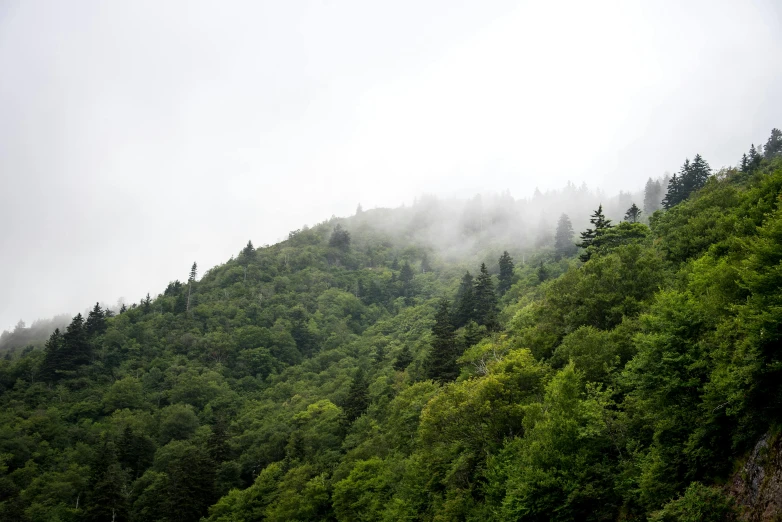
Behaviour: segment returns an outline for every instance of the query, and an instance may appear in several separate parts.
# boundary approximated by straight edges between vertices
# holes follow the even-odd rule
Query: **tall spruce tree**
[[[398,371],[403,371],[413,362],[413,357],[408,345],[405,344],[397,356],[393,364],[394,369]]]
[[[627,210],[625,215],[624,220],[631,223],[637,223],[639,219],[642,212],[634,202],[628,210]]]
[[[499,274],[498,291],[501,296],[505,294],[511,287],[513,280],[513,276],[514,264],[512,259],[508,252],[504,251],[498,262],[499,266]]]
[[[345,421],[349,424],[353,422],[367,411],[370,403],[369,390],[369,383],[363,368],[359,367],[351,383],[345,405],[343,409]]]
[[[85,324],[85,328],[88,336],[93,336],[101,334],[105,331],[106,327],[105,317],[106,317],[105,313],[100,307],[99,303],[96,303],[93,309],[89,313]]]
[[[568,215],[563,213],[558,220],[555,236],[555,250],[557,258],[567,257],[575,253],[577,248],[573,241],[574,232],[571,221]]]
[[[469,321],[474,319],[475,315],[475,302],[474,281],[472,276],[468,270],[462,278],[456,297],[456,301],[453,319],[454,324],[457,328],[465,326]]]
[[[662,193],[662,187],[659,180],[654,181],[649,177],[645,186],[644,192],[643,213],[650,217],[656,210],[661,209]]]
[[[748,158],[749,158],[748,167],[749,172],[756,170],[760,166],[762,159],[762,157],[755,147],[753,142],[750,148]]]
[[[696,154],[690,167],[691,185],[691,189],[686,196],[689,197],[692,192],[700,189],[707,183],[712,171],[708,163],[704,160],[700,154]]]
[[[47,382],[52,382],[57,380],[58,375],[57,370],[61,369],[62,363],[62,359],[64,355],[64,339],[58,327],[50,336],[45,345],[43,362],[40,371],[41,379]]]
[[[432,329],[433,338],[431,344],[431,348],[426,365],[426,377],[441,382],[449,382],[455,380],[459,372],[456,361],[457,357],[455,338],[455,328],[451,321],[451,317],[448,300],[443,298],[439,303],[435,316],[435,323]]]
[[[770,137],[768,139],[764,148],[764,154],[765,158],[770,159],[775,156],[782,154],[782,131],[776,128],[772,129]]]
[[[606,219],[602,209],[602,204],[600,204],[597,210],[591,215],[590,222],[594,228],[587,228],[585,231],[581,233],[581,241],[577,246],[585,249],[585,252],[580,255],[580,260],[584,262],[588,261],[591,256],[591,252],[589,251],[589,247],[598,235],[602,234],[606,230],[612,227],[610,219]]]
[[[743,153],[739,165],[739,170],[742,172],[748,172],[749,168],[749,161],[748,157],[746,153]]]
[[[191,300],[193,287],[196,281],[197,275],[197,263],[194,261],[189,274],[188,281],[188,289],[186,307],[185,306],[186,312],[189,312],[191,307]]]
[[[488,330],[493,330],[498,326],[497,321],[497,296],[494,289],[494,285],[485,263],[482,263],[479,274],[475,281],[475,320],[477,324],[486,326]]]
[[[64,346],[62,361],[63,370],[72,370],[81,365],[88,364],[91,359],[91,348],[84,325],[84,321],[81,314],[77,314],[67,328],[66,332],[63,336]]]

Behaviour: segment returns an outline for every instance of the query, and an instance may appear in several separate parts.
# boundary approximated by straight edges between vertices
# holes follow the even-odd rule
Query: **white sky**
[[[424,192],[466,196],[482,191],[510,189],[514,197],[528,197],[535,188],[557,189],[570,180],[613,192],[640,188],[647,177],[677,169],[685,157],[700,152],[714,168],[735,163],[751,142],[764,142],[772,127],[782,125],[782,4],[774,1],[539,1],[249,2],[139,1],[132,2],[0,0],[0,328],[58,313],[82,311],[98,300],[112,304],[121,296],[131,302],[162,291],[169,280],[185,278],[194,259],[203,270],[226,260],[251,238],[257,246],[284,238],[289,230],[355,211],[355,207],[396,206]]]

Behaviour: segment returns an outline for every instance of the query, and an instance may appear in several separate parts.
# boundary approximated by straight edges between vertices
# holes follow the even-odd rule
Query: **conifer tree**
[[[105,320],[105,315],[98,302],[96,303],[93,309],[89,313],[84,326],[88,336],[98,335],[104,332],[106,327]]]
[[[681,201],[681,194],[682,192],[680,180],[677,174],[674,174],[668,184],[668,189],[663,201],[663,206],[666,210],[670,209]]]
[[[240,259],[246,263],[247,262],[252,259],[252,257],[255,253],[255,249],[250,239],[247,244],[242,250],[240,254]]]
[[[126,312],[127,311],[127,307],[124,302],[120,307],[119,314],[122,314]]]
[[[498,262],[499,266],[499,274],[498,291],[500,295],[504,295],[510,288],[512,284],[513,276],[514,264],[512,259],[508,252],[504,251]]]
[[[105,442],[97,453],[93,469],[93,475],[90,481],[90,486],[88,494],[85,520],[89,521],[100,522],[108,520],[117,522],[127,520],[127,499],[125,494],[127,479],[127,475],[122,469],[118,461],[115,445],[111,442]]]
[[[487,270],[485,263],[482,263],[479,274],[475,281],[475,320],[477,324],[486,326],[490,330],[497,328],[497,296],[495,292],[493,282]]]
[[[369,392],[369,382],[363,368],[359,367],[354,377],[349,390],[345,405],[343,409],[345,421],[349,424],[353,422],[365,412],[368,408],[370,403]]]
[[[401,285],[401,294],[409,303],[412,297],[412,284],[414,273],[411,267],[407,261],[405,261],[402,266],[400,270],[399,278]]]
[[[772,129],[770,137],[768,139],[764,148],[764,154],[765,158],[770,159],[775,156],[782,154],[782,131],[776,128]]]
[[[43,363],[40,371],[41,377],[44,381],[51,382],[57,380],[57,370],[61,368],[64,348],[64,339],[58,327],[50,336],[45,345]]]
[[[659,181],[653,181],[650,177],[645,185],[644,194],[643,213],[650,217],[655,211],[661,208],[662,192],[662,187]]]
[[[547,271],[544,265],[543,261],[542,260],[539,264],[536,274],[539,282],[543,282],[547,279],[548,275]]]
[[[396,371],[403,371],[413,362],[413,357],[407,344],[405,344],[400,352],[397,356],[393,366]]]
[[[329,240],[329,246],[345,251],[349,249],[351,241],[351,237],[349,232],[342,227],[341,224],[337,224],[333,231],[331,236]]]
[[[568,215],[563,213],[558,220],[555,236],[555,250],[558,258],[567,257],[573,254],[577,248],[573,241],[573,235],[574,233],[571,221]]]
[[[141,305],[142,303],[144,313],[149,313],[151,310],[151,298],[149,293],[148,292],[143,300],[142,298]]]
[[[711,174],[711,169],[707,162],[702,158],[700,154],[696,154],[690,167],[690,171],[689,173],[692,178],[691,186],[692,186],[691,190],[688,192],[687,197],[694,191],[703,187],[707,182]]]
[[[577,246],[588,250],[580,256],[581,261],[586,262],[592,256],[588,249],[597,236],[607,229],[612,227],[610,219],[606,219],[602,210],[602,204],[600,204],[598,208],[589,219],[594,228],[589,228],[581,233],[581,241]]]
[[[742,172],[748,172],[749,166],[749,161],[748,157],[746,153],[744,153],[741,158],[739,166],[739,170]]]
[[[435,323],[432,329],[433,338],[431,344],[431,350],[428,357],[426,367],[426,377],[441,382],[449,382],[455,380],[458,375],[457,356],[455,342],[455,329],[451,321],[449,306],[447,299],[441,299],[435,317]]]
[[[453,322],[456,327],[464,327],[469,321],[474,319],[475,309],[474,280],[468,270],[463,277],[456,295],[456,301],[454,313]]]
[[[634,202],[631,207],[627,210],[625,215],[624,220],[631,223],[637,223],[642,212]]]
[[[195,261],[191,268],[188,280],[188,291],[186,307],[186,312],[190,312],[191,302],[192,290],[196,280],[197,276],[197,265]]]
[[[761,156],[753,144],[752,143],[749,153],[749,158],[748,171],[753,171],[757,169],[760,165],[762,158]]]
[[[77,314],[67,328],[66,332],[63,336],[64,346],[62,361],[63,370],[71,370],[80,365],[89,364],[91,357],[91,350],[84,325],[84,321],[81,314]]]

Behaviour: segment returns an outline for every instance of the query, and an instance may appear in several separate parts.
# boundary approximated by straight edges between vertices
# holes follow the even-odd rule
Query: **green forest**
[[[599,205],[588,215],[561,215],[544,237],[522,251],[511,236],[483,225],[462,229],[470,248],[446,252],[422,239],[421,230],[437,226],[429,214],[408,209],[368,210],[291,232],[286,241],[256,249],[250,241],[232,260],[202,272],[196,262],[159,294],[114,311],[98,304],[40,342],[0,358],[0,521],[63,521],[499,521],[738,520],[750,509],[730,493],[729,482],[762,436],[776,440],[782,420],[782,133],[775,128],[764,145],[751,147],[736,167],[716,171],[698,154],[663,184],[649,180],[644,199],[609,217]],[[386,226],[404,212],[411,216],[404,228]]]

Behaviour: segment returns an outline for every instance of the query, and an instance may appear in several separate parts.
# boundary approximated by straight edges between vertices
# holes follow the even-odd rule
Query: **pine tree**
[[[749,153],[749,158],[748,171],[750,172],[756,170],[760,165],[762,160],[761,156],[752,143]]]
[[[690,175],[692,178],[692,188],[687,195],[687,198],[694,191],[702,188],[707,182],[712,172],[708,163],[702,158],[700,154],[696,154],[690,167]]]
[[[396,371],[403,371],[413,362],[413,357],[407,344],[405,344],[400,352],[397,356],[393,366]]]
[[[370,403],[369,392],[369,383],[366,375],[363,369],[359,367],[354,377],[349,390],[345,405],[343,409],[345,421],[349,424],[353,422],[365,412],[368,408]]]
[[[63,336],[64,346],[62,361],[62,370],[72,370],[81,365],[88,364],[91,359],[91,348],[84,325],[84,321],[81,314],[77,314],[67,328],[66,332]]]
[[[768,139],[764,148],[764,154],[765,158],[770,159],[775,156],[782,154],[782,131],[776,128],[772,129],[770,137]]]
[[[663,206],[666,210],[670,209],[681,201],[681,184],[677,174],[674,174],[668,184],[667,192],[663,200]]]
[[[86,513],[85,520],[98,522],[108,520],[117,522],[127,520],[127,499],[125,493],[127,480],[127,476],[118,462],[116,449],[113,443],[105,442],[97,454],[93,468],[93,475],[90,481],[90,486],[86,503]]]
[[[497,327],[497,296],[495,292],[493,282],[487,270],[485,263],[482,263],[479,274],[475,281],[475,321],[480,325],[484,325],[491,331]]]
[[[647,181],[644,191],[643,213],[650,217],[656,210],[661,209],[662,191],[662,187],[659,181],[653,181],[650,177]]]
[[[349,249],[351,241],[351,237],[349,232],[342,227],[341,224],[337,224],[333,231],[329,241],[329,246],[345,251]]]
[[[463,277],[457,292],[453,321],[456,328],[465,326],[469,321],[474,319],[475,315],[475,304],[474,281],[468,270]]]
[[[119,314],[122,314],[126,312],[127,311],[127,307],[124,302],[120,307]]]
[[[93,309],[89,313],[85,325],[86,334],[91,337],[97,335],[102,334],[106,328],[104,311],[100,307],[99,303],[96,303]]]
[[[748,172],[749,168],[749,161],[748,157],[746,153],[744,153],[741,158],[739,166],[739,170],[742,172]]]
[[[363,209],[361,204],[359,203],[356,209],[356,215],[359,215],[363,213]]]
[[[44,357],[40,372],[42,380],[49,382],[54,382],[57,378],[57,370],[61,368],[64,348],[64,339],[58,327],[51,335],[45,344]]]
[[[504,295],[510,288],[512,284],[513,276],[514,264],[512,259],[508,252],[504,251],[502,255],[499,259],[499,274],[498,291],[500,295]]]
[[[589,228],[585,231],[581,233],[581,242],[576,245],[587,250],[580,256],[580,260],[584,262],[588,261],[591,256],[591,253],[588,249],[597,236],[606,230],[612,227],[610,219],[606,219],[602,210],[602,204],[600,204],[598,208],[589,219],[594,228]]]
[[[627,210],[625,215],[624,220],[631,223],[637,223],[642,212],[634,202],[631,207]]]
[[[568,215],[563,213],[560,217],[558,221],[555,236],[555,251],[558,258],[567,257],[575,253],[577,247],[573,242],[573,235],[574,233],[571,221]]]
[[[188,279],[188,290],[186,308],[186,312],[190,312],[191,302],[192,290],[197,278],[197,265],[195,261],[191,268],[190,273]]]
[[[245,262],[247,262],[252,259],[252,258],[255,253],[255,249],[250,239],[247,244],[242,250],[240,254],[240,259]]]
[[[401,294],[406,300],[409,304],[413,295],[412,284],[414,273],[411,267],[407,261],[405,261],[402,266],[400,270],[399,278],[401,285]]]
[[[143,310],[145,314],[150,312],[151,310],[151,298],[149,293],[147,293],[144,299],[142,299],[141,303],[143,307]]]
[[[431,344],[431,350],[428,357],[426,367],[426,377],[441,382],[447,382],[455,380],[459,372],[456,361],[457,357],[455,342],[455,329],[451,321],[449,306],[447,299],[441,299],[435,317],[435,323],[432,329],[433,338]]]

